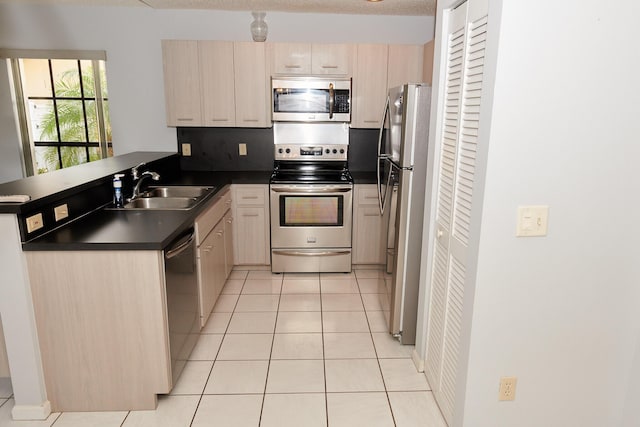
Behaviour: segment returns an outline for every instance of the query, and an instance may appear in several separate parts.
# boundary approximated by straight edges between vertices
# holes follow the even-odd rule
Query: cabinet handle
[[[217,231],[216,234],[217,237],[219,237],[223,236],[224,232],[222,231]]]
[[[243,119],[244,122],[257,122],[260,120],[256,119]]]
[[[242,214],[243,217],[257,217],[260,215],[258,214]]]
[[[245,200],[254,199],[258,199],[258,196],[242,196],[242,199]]]
[[[211,245],[209,245],[204,248],[204,252],[208,253],[209,252],[210,252],[213,246]]]
[[[321,68],[326,69],[335,69],[340,68],[336,65],[322,65]]]
[[[233,219],[231,218],[227,220],[227,223],[230,224],[233,222]]]
[[[227,121],[230,119],[226,118],[212,118],[211,121],[216,122],[220,122]]]
[[[285,65],[285,68],[288,69],[299,69],[302,67],[299,65]]]
[[[177,121],[192,121],[195,119],[191,118],[177,118]]]
[[[377,213],[366,213],[362,216],[373,216],[378,217],[381,216]]]

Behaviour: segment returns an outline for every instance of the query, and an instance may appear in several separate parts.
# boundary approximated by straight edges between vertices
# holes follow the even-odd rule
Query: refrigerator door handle
[[[380,160],[388,159],[389,155],[381,152],[382,146],[382,140],[385,122],[389,108],[390,99],[387,96],[381,122],[379,134],[378,145],[378,152],[377,171],[378,199],[379,203],[379,207],[381,215],[384,213],[384,202],[382,194],[382,184],[380,174]]]

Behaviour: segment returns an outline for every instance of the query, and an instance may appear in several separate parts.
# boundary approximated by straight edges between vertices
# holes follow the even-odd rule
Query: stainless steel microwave
[[[316,77],[280,77],[271,79],[272,97],[272,120],[288,122],[351,122],[351,78],[341,78],[337,79]]]

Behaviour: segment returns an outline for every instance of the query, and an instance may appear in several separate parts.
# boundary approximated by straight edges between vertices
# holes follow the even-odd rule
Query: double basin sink
[[[164,186],[160,187],[151,187],[137,198],[126,203],[121,209],[130,210],[190,210],[199,204],[206,196],[216,189],[215,187],[193,186]]]

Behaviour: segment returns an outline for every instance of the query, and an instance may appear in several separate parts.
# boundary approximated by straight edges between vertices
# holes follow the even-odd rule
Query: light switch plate
[[[533,206],[518,206],[518,216],[516,236],[521,237],[546,236],[548,225],[548,216],[549,206],[543,205],[537,205]]]
[[[247,148],[246,143],[239,143],[238,147],[239,149],[239,155],[242,156],[246,156],[247,154]]]
[[[191,156],[191,144],[187,143],[182,143],[184,144],[181,144],[182,151],[182,155],[185,156]]]
[[[68,217],[69,215],[67,203],[54,208],[54,212],[55,220],[56,222],[64,219]]]
[[[43,228],[43,218],[42,213],[39,213],[26,218],[27,232],[31,233],[39,229]]]

